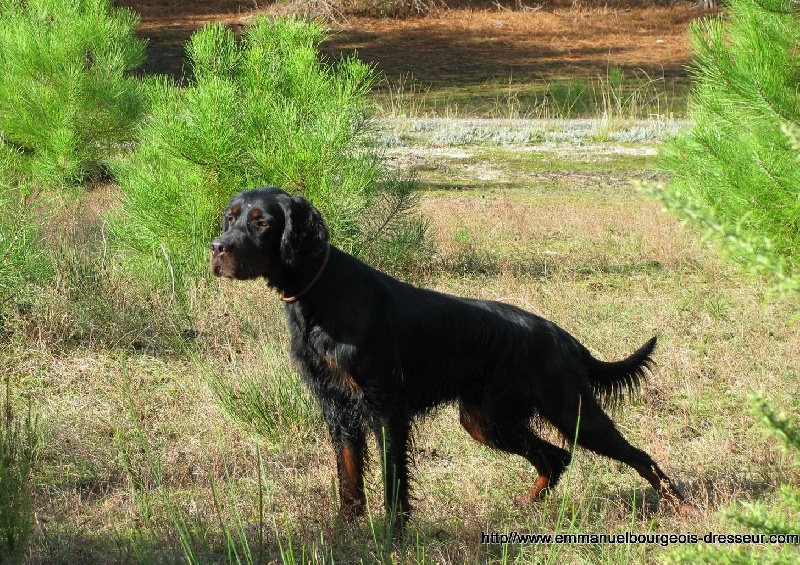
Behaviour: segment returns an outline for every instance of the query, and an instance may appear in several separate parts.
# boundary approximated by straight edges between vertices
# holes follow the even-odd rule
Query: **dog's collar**
[[[283,292],[279,293],[279,299],[285,303],[291,303],[296,301],[308,292],[318,280],[322,274],[328,262],[331,248],[330,243],[326,244],[325,254],[322,263],[318,271],[305,288],[293,296],[288,297],[284,296]]]

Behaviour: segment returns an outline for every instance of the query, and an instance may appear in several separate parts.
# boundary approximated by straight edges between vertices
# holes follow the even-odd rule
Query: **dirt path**
[[[516,79],[595,75],[612,66],[628,69],[638,69],[657,76],[675,77],[685,75],[684,67],[689,59],[686,24],[703,13],[687,5],[668,8],[578,9],[558,9],[550,11],[443,10],[424,17],[403,19],[349,18],[331,26],[332,33],[322,49],[333,57],[356,52],[364,60],[374,64],[390,78],[410,73],[417,80],[430,84],[448,83],[477,84],[495,78],[512,76]],[[214,0],[164,2],[160,0],[125,0],[117,3],[132,8],[141,14],[140,35],[150,40],[145,71],[180,75],[183,67],[183,43],[191,32],[212,21],[223,21],[239,29],[260,12],[253,2]]]

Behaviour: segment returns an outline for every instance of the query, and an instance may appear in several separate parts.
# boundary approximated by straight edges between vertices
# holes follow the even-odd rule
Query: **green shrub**
[[[180,298],[188,282],[207,271],[208,244],[218,234],[221,213],[228,198],[236,191],[262,185],[277,185],[291,192],[301,192],[319,208],[329,225],[334,243],[357,254],[377,235],[365,227],[363,217],[385,214],[381,232],[397,239],[395,227],[410,203],[410,193],[383,182],[381,166],[375,155],[357,144],[366,126],[365,96],[373,83],[373,69],[354,58],[344,59],[334,66],[320,60],[318,48],[324,33],[319,26],[296,19],[269,20],[262,17],[244,30],[240,39],[221,24],[213,24],[192,35],[186,46],[192,79],[180,90],[170,79],[158,78],[145,84],[150,111],[139,130],[140,143],[131,158],[119,166],[118,175],[125,195],[123,212],[111,220],[112,229],[130,252],[128,263],[159,284],[169,285]],[[374,205],[386,194],[398,206]]]
[[[0,397],[0,562],[18,560],[20,556],[33,523],[32,487],[31,478],[33,468],[38,456],[38,441],[37,425],[29,407],[26,414],[20,415],[12,405],[10,378],[6,376],[4,389]]]
[[[800,170],[795,128],[800,121],[800,91],[797,87],[797,78],[800,74],[800,15],[793,0],[731,0],[724,19],[714,18],[692,24],[695,81],[689,109],[690,127],[670,141],[661,155],[674,178],[662,198],[669,207],[703,224],[712,232],[718,234],[734,257],[760,270],[778,274],[784,286],[797,288],[796,275],[800,264],[796,250],[800,247]]]
[[[49,185],[72,184],[102,173],[109,157],[119,143],[130,140],[131,127],[141,113],[136,81],[124,74],[143,62],[145,43],[133,37],[138,21],[132,10],[113,7],[112,0],[4,0],[0,5],[0,134],[7,144],[20,150],[24,158],[19,161],[23,172],[36,181]]]

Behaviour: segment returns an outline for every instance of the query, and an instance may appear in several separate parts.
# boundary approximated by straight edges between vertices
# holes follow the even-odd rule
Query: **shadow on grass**
[[[496,276],[504,272],[519,277],[539,279],[546,279],[553,276],[570,274],[578,279],[608,276],[625,277],[642,274],[651,275],[665,270],[663,263],[656,260],[649,260],[612,263],[601,260],[594,262],[574,262],[559,258],[558,254],[547,254],[510,256],[489,250],[483,250],[468,246],[459,246],[455,250],[440,254],[429,266],[430,274],[445,274],[457,276]]]

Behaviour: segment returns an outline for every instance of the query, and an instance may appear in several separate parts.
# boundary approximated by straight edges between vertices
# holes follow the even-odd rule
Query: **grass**
[[[599,121],[514,121],[437,119],[421,120],[401,120],[386,121],[397,133],[390,136],[373,136],[386,144],[385,152],[393,166],[410,171],[427,194],[452,194],[463,193],[486,197],[502,190],[503,197],[521,201],[540,200],[546,197],[561,198],[565,193],[580,194],[586,199],[604,200],[622,190],[626,194],[631,194],[630,179],[651,180],[656,177],[658,166],[655,154],[657,142],[674,127],[668,122],[637,122],[615,132],[614,136],[598,135]],[[640,140],[636,144],[627,141],[633,136]]]
[[[105,342],[100,327],[57,346],[62,331],[47,333],[47,325],[69,326],[54,305],[39,322],[39,341],[15,340],[3,346],[4,363],[13,368],[14,389],[33,400],[43,427],[42,470],[36,478],[38,518],[27,557],[31,563],[176,561],[192,554],[199,560],[331,561],[496,562],[654,561],[666,550],[659,545],[481,546],[481,532],[508,531],[539,533],[703,532],[717,527],[716,508],[772,492],[780,484],[799,480],[796,472],[755,425],[745,406],[745,391],[759,387],[777,407],[797,412],[800,333],[793,319],[797,301],[787,298],[764,301],[765,287],[726,264],[715,249],[632,189],[628,181],[653,165],[648,156],[631,158],[618,152],[627,145],[593,140],[608,151],[590,156],[585,142],[531,143],[542,150],[526,161],[523,145],[467,145],[457,150],[472,153],[467,161],[438,152],[417,132],[425,154],[415,172],[421,184],[438,188],[421,192],[420,211],[429,223],[436,253],[416,282],[450,293],[509,301],[560,323],[604,359],[620,358],[654,334],[659,334],[658,368],[639,398],[615,414],[619,426],[633,443],[647,449],[702,510],[688,521],[658,509],[655,494],[633,471],[580,450],[563,484],[544,502],[528,508],[516,507],[510,500],[527,489],[535,474],[525,461],[478,446],[461,428],[454,408],[446,407],[417,424],[414,448],[416,511],[406,548],[393,550],[383,532],[380,472],[375,449],[366,486],[373,517],[347,527],[336,519],[335,464],[325,430],[285,357],[287,338],[280,306],[261,282],[218,281],[193,289],[191,326],[173,329],[153,325],[145,335],[123,299],[136,291],[114,283],[115,265],[99,270],[94,300],[118,300],[118,324],[131,324],[129,336],[121,327]],[[503,170],[505,184],[487,185],[481,177],[490,166]],[[440,167],[458,176],[447,191],[438,186]],[[113,188],[90,197],[113,207]],[[98,228],[81,231],[80,238],[103,238],[96,214]],[[95,256],[89,245],[75,258],[79,264]],[[590,160],[600,155],[607,157],[596,169]],[[252,414],[261,404],[269,408],[262,416]],[[291,420],[297,427],[280,434]]]
[[[725,262],[718,250],[631,187],[631,180],[664,180],[655,170],[655,149],[673,124],[663,120],[636,121],[616,103],[650,79],[634,84],[610,71],[601,78],[552,80],[531,87],[509,80],[480,86],[485,98],[406,80],[382,102],[384,117],[369,142],[398,173],[419,180],[419,211],[430,227],[430,261],[408,276],[418,284],[461,295],[507,301],[558,322],[603,359],[618,359],[658,333],[657,368],[639,397],[615,412],[615,421],[632,443],[647,450],[701,509],[686,519],[659,508],[655,493],[632,470],[580,449],[557,491],[536,506],[518,507],[511,500],[528,489],[535,474],[526,461],[479,446],[460,427],[455,407],[444,407],[416,424],[413,447],[415,511],[404,546],[394,548],[384,526],[380,465],[373,445],[366,486],[370,515],[351,526],[338,520],[334,456],[319,414],[287,357],[288,341],[281,305],[262,282],[200,281],[190,287],[185,316],[174,315],[163,288],[150,295],[126,278],[107,250],[103,214],[120,206],[119,188],[102,184],[66,205],[43,230],[49,255],[55,258],[55,280],[38,301],[17,305],[0,349],[0,366],[10,377],[19,410],[29,398],[39,419],[41,456],[35,477],[36,522],[24,557],[27,563],[276,562],[542,562],[650,563],[662,559],[667,549],[658,544],[481,545],[482,532],[568,533],[671,533],[724,531],[716,509],[760,497],[775,501],[778,484],[800,484],[800,475],[747,411],[746,392],[756,387],[776,406],[790,413],[800,410],[797,298],[770,296],[766,281],[745,276]],[[595,120],[566,123],[549,119],[576,112],[575,93],[592,79],[598,86],[585,111]],[[552,107],[531,112],[544,93],[553,99]],[[471,120],[420,119],[432,113]]]
[[[28,536],[35,518],[32,500],[32,479],[38,456],[38,433],[36,416],[32,414],[30,404],[27,407],[27,414],[19,412],[12,407],[11,377],[7,375],[0,391],[0,558],[11,563],[19,562],[25,551]]]
[[[685,80],[651,75],[642,70],[625,70],[610,65],[603,73],[594,75],[541,78],[513,77],[489,79],[475,85],[430,83],[417,79],[409,72],[398,76],[384,76],[372,96],[380,115],[395,117],[442,117],[461,118],[477,116],[494,119],[570,119],[602,117],[605,121],[618,122],[657,117],[684,118],[689,87]]]

